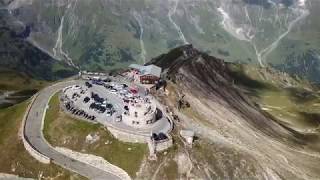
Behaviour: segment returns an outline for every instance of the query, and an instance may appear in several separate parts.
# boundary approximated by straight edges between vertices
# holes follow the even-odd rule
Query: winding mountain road
[[[50,159],[54,163],[67,169],[90,179],[102,180],[114,180],[121,179],[117,175],[102,170],[90,165],[64,155],[54,149],[45,139],[42,132],[43,126],[43,122],[50,97],[57,92],[65,87],[79,83],[81,81],[73,80],[74,81],[62,82],[58,83],[54,85],[48,87],[40,91],[36,97],[30,108],[26,118],[24,129],[24,135],[28,143],[37,151]]]

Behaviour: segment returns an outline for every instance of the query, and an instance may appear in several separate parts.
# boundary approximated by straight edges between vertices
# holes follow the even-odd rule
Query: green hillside
[[[85,179],[77,175],[69,172],[57,166],[52,164],[48,165],[43,164],[39,162],[31,156],[28,153],[25,149],[21,140],[18,133],[21,125],[22,119],[26,109],[29,102],[23,102],[23,103],[4,109],[0,109],[0,153],[3,155],[0,159],[0,172],[5,173],[18,175],[24,177],[39,179]]]
[[[231,64],[230,66],[233,70],[233,74],[235,78],[234,83],[245,89],[245,93],[249,95],[260,107],[264,111],[272,116],[281,124],[285,126],[301,132],[318,133],[320,124],[319,118],[320,116],[320,98],[319,87],[311,84],[307,81],[296,77],[292,77],[288,74],[277,71],[271,68],[258,68],[248,65],[239,65]]]
[[[1,40],[0,49],[0,65],[3,69],[5,67],[6,70],[11,70],[23,73],[33,78],[37,79],[50,80],[54,80],[70,76],[76,73],[75,69],[71,68],[65,64],[57,61],[34,46],[28,42],[22,39],[13,37],[11,36],[12,31],[5,29],[0,29],[0,42]]]

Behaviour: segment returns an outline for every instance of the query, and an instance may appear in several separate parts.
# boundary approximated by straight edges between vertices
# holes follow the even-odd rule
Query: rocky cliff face
[[[117,66],[123,66],[135,61],[139,63],[145,63],[149,59],[165,52],[169,49],[185,44],[191,43],[196,47],[212,55],[231,61],[238,61],[257,64],[264,66],[270,63],[289,72],[297,72],[302,75],[309,75],[309,71],[304,71],[305,68],[310,68],[303,62],[311,60],[302,56],[311,50],[314,55],[313,61],[318,62],[319,46],[318,35],[319,27],[318,16],[319,0],[264,0],[260,1],[250,0],[208,0],[198,1],[192,0],[136,1],[124,0],[120,1],[114,0],[95,0],[89,2],[85,0],[48,1],[22,0],[4,1],[2,6],[9,10],[14,22],[31,27],[31,32],[28,40],[56,58],[86,69],[100,70]],[[319,72],[316,67],[309,76],[315,77]],[[291,60],[293,55],[296,57],[293,64]]]
[[[185,127],[194,129],[203,138],[210,139],[214,144],[230,148],[237,152],[249,154],[247,156],[254,159],[255,175],[250,175],[249,179],[316,179],[320,177],[318,166],[320,146],[318,142],[319,138],[318,123],[314,118],[313,125],[301,127],[298,122],[308,122],[312,119],[299,118],[299,121],[291,121],[294,117],[283,114],[288,111],[296,116],[294,109],[286,110],[285,108],[291,104],[284,105],[279,102],[270,102],[264,99],[270,96],[263,93],[293,91],[298,92],[303,89],[305,94],[314,93],[313,100],[308,99],[308,95],[300,97],[299,102],[306,106],[306,102],[313,103],[305,113],[310,113],[311,107],[319,101],[319,97],[310,84],[277,71],[270,68],[258,68],[247,65],[239,65],[225,62],[219,59],[198,51],[191,46],[184,46],[154,59],[153,62],[164,68],[171,83],[172,83],[167,100],[168,105],[174,108],[175,100],[169,99],[183,94],[191,105],[190,109],[175,111],[181,118]],[[210,166],[210,170],[217,173],[229,165],[222,163],[220,167]],[[282,114],[275,114],[272,108],[283,109]],[[283,99],[284,94],[273,94],[274,98]],[[245,169],[237,172],[240,178],[245,174]],[[235,176],[214,177],[218,178],[231,178]],[[291,96],[298,97],[298,94],[290,93]],[[298,109],[297,115],[302,112],[302,108]],[[316,109],[314,115],[318,114],[320,109]],[[232,168],[241,168],[234,164]]]

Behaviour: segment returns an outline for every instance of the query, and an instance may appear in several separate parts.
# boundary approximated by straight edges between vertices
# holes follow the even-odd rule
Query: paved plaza
[[[153,103],[153,97],[148,95],[143,91],[141,87],[137,88],[138,92],[134,94],[129,91],[130,87],[127,85],[123,85],[123,83],[112,82],[100,84],[101,83],[94,83],[90,82],[90,87],[86,86],[86,83],[84,81],[79,84],[67,87],[63,91],[63,95],[61,96],[66,98],[64,103],[71,101],[72,105],[77,108],[82,110],[88,114],[88,115],[95,116],[95,121],[96,121],[108,127],[109,126],[128,132],[137,133],[148,136],[152,133],[164,133],[166,134],[170,132],[172,127],[171,122],[167,118],[163,116],[159,109],[156,107],[156,103]],[[139,122],[144,123],[144,118],[151,117],[152,115],[152,111],[156,110],[155,114],[156,113],[161,115],[154,118],[156,118],[152,123],[145,126],[134,126],[123,121],[128,117],[125,112],[126,111],[125,107],[130,108],[134,108],[137,113],[131,113],[130,118],[134,119],[138,119]],[[112,114],[110,108],[102,112],[89,106],[93,103],[96,103],[94,98],[92,98],[92,94],[97,94],[100,99],[101,97],[101,103],[97,103],[103,107],[112,105]],[[109,86],[115,87],[115,89],[105,88]],[[85,102],[85,98],[90,98],[90,101]],[[149,110],[143,114],[145,109]],[[128,104],[128,98],[130,101]]]

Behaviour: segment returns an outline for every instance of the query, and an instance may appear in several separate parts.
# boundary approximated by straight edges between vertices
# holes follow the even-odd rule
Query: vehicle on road
[[[85,82],[85,85],[89,88],[93,87],[92,86],[92,84],[88,82]]]
[[[89,97],[85,97],[83,101],[84,103],[88,103],[90,100],[90,98]]]

